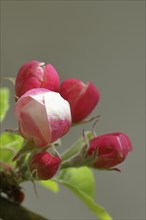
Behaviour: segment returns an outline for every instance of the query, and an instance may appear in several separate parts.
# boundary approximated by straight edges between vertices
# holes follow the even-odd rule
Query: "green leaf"
[[[8,132],[5,132],[0,135],[0,161],[6,163],[13,165],[15,163],[13,162],[12,161],[12,160],[14,156],[18,150],[22,145],[23,141],[23,138],[20,136],[16,134]]]
[[[49,180],[45,181],[39,181],[39,182],[41,185],[55,193],[57,193],[59,191],[59,187],[58,183],[53,180]]]
[[[95,184],[94,177],[92,171],[92,170],[87,167],[80,167],[78,168],[71,168],[63,169],[60,173],[59,179],[62,180],[71,185],[76,186],[82,191],[89,195],[93,198],[95,193]]]
[[[20,159],[20,158],[28,153],[30,153],[34,151],[38,151],[38,147],[36,147],[36,145],[31,141],[26,141],[17,153],[13,159],[16,160]]]
[[[94,177],[92,173],[91,169],[90,169],[86,167],[81,167],[79,168],[68,168],[63,170],[60,175],[56,181],[66,186],[82,200],[88,207],[97,217],[100,220],[112,220],[112,217],[107,213],[105,209],[94,201],[94,190],[95,186],[94,181]]]
[[[9,108],[9,92],[8,88],[0,88],[0,121],[1,123],[4,119]]]

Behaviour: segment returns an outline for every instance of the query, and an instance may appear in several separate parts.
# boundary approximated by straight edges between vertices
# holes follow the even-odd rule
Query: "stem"
[[[90,122],[96,119],[99,120],[100,116],[101,115],[96,115],[98,116],[93,116],[92,118],[78,122],[72,124],[72,128],[74,126],[85,124]]]
[[[64,152],[63,153],[61,156],[63,162],[64,161],[68,159],[79,152],[82,147],[82,146],[84,142],[84,140],[82,136],[80,139],[79,139],[74,143],[72,143],[74,144],[70,146],[72,147],[70,147]]]
[[[11,202],[8,200],[0,196],[0,208],[1,206],[0,213],[0,219],[5,220],[11,220],[13,219],[18,220],[22,219],[20,220],[49,220],[45,218],[25,208],[13,202]]]
[[[73,156],[77,154],[82,150],[86,143],[86,141],[84,137],[85,136],[86,136],[88,141],[92,138],[93,135],[91,131],[87,131],[85,132],[84,130],[84,136],[82,136],[76,141],[70,146],[72,147],[70,147],[64,152],[63,152],[61,156],[62,160],[63,161],[67,160]]]

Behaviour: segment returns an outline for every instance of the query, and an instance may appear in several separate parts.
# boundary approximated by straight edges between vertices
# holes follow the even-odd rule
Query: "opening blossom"
[[[14,111],[19,124],[19,130],[21,135],[28,140],[33,141],[38,147],[43,147],[55,141],[60,138],[67,133],[71,126],[71,115],[69,103],[61,97],[59,93],[40,88],[30,90],[23,95],[19,98],[15,105]]]
[[[60,86],[60,92],[61,96],[69,102],[71,109],[72,118],[72,122],[79,122],[81,121],[89,115],[95,107],[99,101],[100,97],[100,93],[91,81],[86,84],[79,80],[74,78],[70,78],[63,81]]]
[[[94,162],[93,167],[100,169],[115,169],[111,167],[113,167],[118,164],[124,161],[126,158],[129,151],[132,151],[132,144],[129,138],[126,134],[118,132],[114,133],[111,133],[98,136],[94,138],[90,141],[90,146],[88,151],[88,155],[92,155],[95,151],[96,149],[97,153],[97,160],[98,161]],[[114,168],[117,170],[119,169]]]
[[[59,76],[57,72],[54,67],[50,64],[45,65],[45,64],[46,63],[34,60],[32,61],[30,61],[22,65],[18,72],[15,84],[15,88],[16,96],[18,97],[22,96],[25,92],[34,88],[45,88],[49,90],[58,92],[60,84]]]

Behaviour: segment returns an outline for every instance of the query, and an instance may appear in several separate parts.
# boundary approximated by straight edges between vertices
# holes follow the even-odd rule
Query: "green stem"
[[[64,161],[76,154],[77,154],[82,147],[82,146],[84,142],[84,140],[82,136],[80,139],[78,139],[75,143],[74,142],[72,146],[68,148],[65,152],[63,152],[62,156],[61,154],[62,161]]]
[[[93,135],[91,131],[87,131],[83,133],[84,135],[83,135],[76,141],[61,155],[62,161],[66,161],[67,160],[73,156],[79,153],[83,148],[83,146],[87,144],[84,137],[85,135],[87,139],[89,141],[92,137]]]
[[[45,218],[25,208],[15,203],[11,202],[8,200],[0,196],[0,219],[5,220],[11,220],[13,219],[18,220],[22,219],[20,220],[49,220]]]

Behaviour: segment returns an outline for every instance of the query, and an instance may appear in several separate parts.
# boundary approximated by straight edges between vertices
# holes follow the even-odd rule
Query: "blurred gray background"
[[[6,128],[14,128],[17,126],[16,121],[13,115],[13,103],[14,89],[11,83],[2,79],[2,77],[8,76],[15,77],[21,65],[26,62],[34,59],[54,65],[60,75],[61,80],[71,77],[79,78],[85,82],[92,81],[101,92],[101,99],[100,103],[91,115],[101,114],[101,118],[96,128],[96,132],[100,134],[117,131],[121,131],[130,136],[133,144],[133,152],[129,154],[127,160],[117,167],[123,171],[121,172],[94,171],[96,180],[96,201],[103,205],[116,220],[137,220],[145,219],[145,114],[144,110],[145,96],[145,52],[145,1],[39,1],[6,1],[1,1],[1,86],[8,86],[11,90],[11,108],[8,113],[6,120],[2,125],[2,131]],[[59,194],[55,194],[38,185],[39,200],[35,195],[32,184],[26,182],[23,186],[26,194],[25,206],[51,219],[94,219],[95,217],[81,201],[66,188],[61,185]],[[70,133],[63,138],[63,145],[62,149],[67,149],[70,144],[82,133],[83,128],[87,129],[92,127],[92,122],[89,125],[71,129]]]

